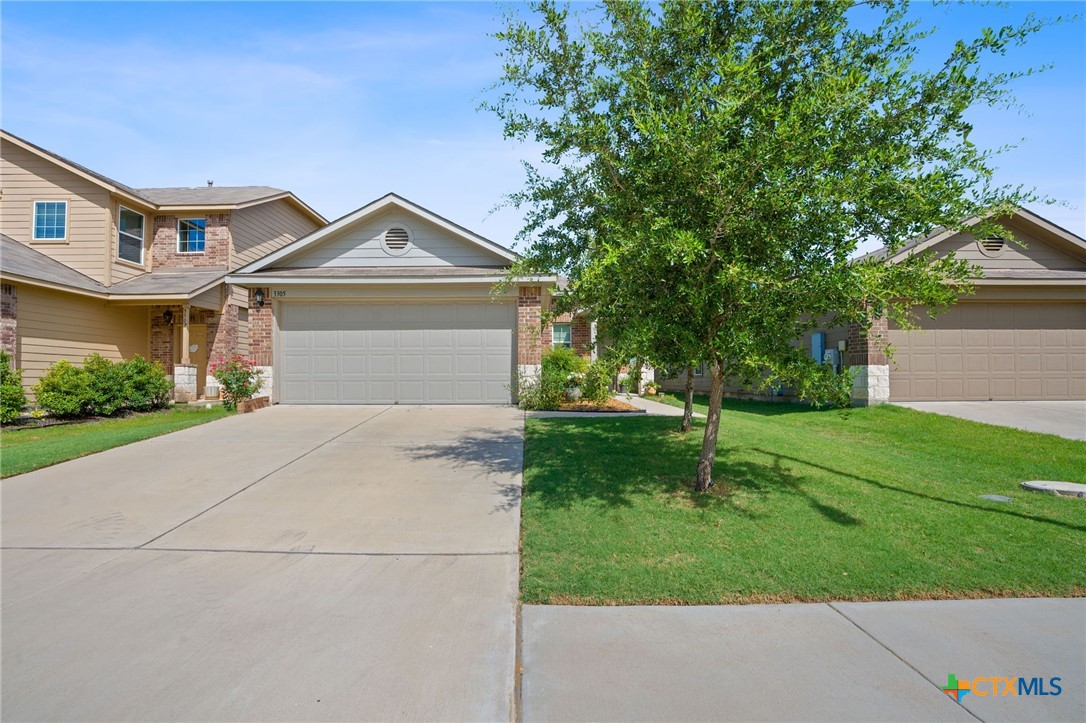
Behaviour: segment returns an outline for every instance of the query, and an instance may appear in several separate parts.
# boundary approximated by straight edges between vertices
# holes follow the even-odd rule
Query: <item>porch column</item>
[[[181,364],[186,365],[191,365],[190,354],[190,305],[184,304],[182,311],[181,347]]]
[[[182,308],[181,331],[180,337],[181,348],[180,363],[174,365],[174,399],[179,402],[187,402],[194,401],[197,397],[198,390],[197,369],[191,362],[190,351],[190,306],[186,303]]]

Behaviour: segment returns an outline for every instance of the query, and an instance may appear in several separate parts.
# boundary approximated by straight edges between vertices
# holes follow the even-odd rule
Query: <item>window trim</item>
[[[128,207],[118,204],[117,219],[117,250],[116,259],[117,261],[143,268],[145,264],[146,227],[147,215]],[[133,214],[140,215],[143,219],[143,224],[142,226],[143,234],[140,239],[140,259],[138,262],[127,259],[120,256],[121,247],[120,238],[122,234],[131,239],[137,238],[134,235],[126,232],[121,229],[121,217],[122,211],[127,211]]]
[[[572,322],[555,322],[551,324],[551,348],[559,348],[559,347],[572,349]],[[560,342],[555,340],[555,330],[560,326],[569,327],[569,342]]]
[[[693,376],[697,378],[698,377],[705,377],[706,367],[705,361],[701,363],[693,367]]]
[[[175,252],[180,255],[202,255],[206,253],[206,234],[207,218],[206,216],[201,219],[200,217],[176,218],[176,225]],[[190,221],[204,220],[204,248],[199,251],[181,251],[181,240],[180,236],[181,232],[180,224],[184,221],[192,222]]]
[[[41,243],[67,243],[69,239],[70,205],[69,199],[34,199],[31,205],[31,241]],[[60,203],[64,204],[64,236],[57,238],[41,238],[36,235],[37,229],[37,225],[36,221],[38,204],[45,204],[47,203]]]

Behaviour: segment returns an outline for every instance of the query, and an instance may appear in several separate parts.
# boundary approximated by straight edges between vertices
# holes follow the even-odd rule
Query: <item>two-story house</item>
[[[162,363],[175,380],[178,398],[203,396],[209,363],[250,350],[249,307],[263,303],[245,290],[225,284],[226,273],[259,259],[328,223],[323,217],[290,192],[264,186],[182,188],[132,188],[0,130],[0,344],[23,370],[28,390],[60,358],[78,363],[92,352],[114,360],[140,355]]]

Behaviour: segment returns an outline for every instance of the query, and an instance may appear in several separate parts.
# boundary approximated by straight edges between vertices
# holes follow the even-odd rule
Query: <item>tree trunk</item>
[[[684,413],[680,429],[681,433],[686,433],[690,431],[692,424],[692,411],[694,387],[694,369],[692,366],[687,368],[685,387]]]
[[[723,389],[723,375],[719,364],[714,362],[710,365],[711,381],[711,388],[707,418],[701,454],[697,467],[697,475],[695,490],[699,492],[706,492],[712,484],[712,471],[715,460],[721,412]]]

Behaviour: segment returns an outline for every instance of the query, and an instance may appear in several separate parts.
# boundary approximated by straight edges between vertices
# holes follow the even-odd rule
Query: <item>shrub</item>
[[[52,365],[34,388],[38,405],[57,418],[70,418],[84,416],[88,413],[92,396],[90,375],[86,370],[76,367],[66,360],[60,360]]]
[[[589,366],[586,360],[578,356],[570,349],[559,347],[545,353],[541,359],[541,374],[537,377],[518,374],[517,383],[518,404],[521,408],[531,410],[553,410],[566,401],[566,388],[570,386],[583,386],[585,373]]]
[[[84,360],[83,369],[88,375],[87,413],[94,416],[112,416],[124,408],[126,393],[123,375],[120,365],[118,365],[96,353],[89,356]]]
[[[608,400],[611,395],[610,385],[615,372],[614,363],[608,360],[601,358],[590,363],[585,372],[582,387],[582,399],[597,403],[602,403]]]
[[[255,367],[255,363],[239,355],[234,355],[228,360],[214,364],[211,368],[211,375],[219,381],[223,391],[224,405],[229,409],[236,409],[237,403],[244,400],[251,399],[261,388],[263,381]]]
[[[22,370],[15,368],[12,357],[6,352],[0,350],[0,423],[7,424],[18,419],[26,402],[26,398],[22,383]]]
[[[117,365],[123,380],[125,407],[140,412],[163,408],[168,405],[173,384],[167,377],[165,371],[158,362],[151,363],[138,355]]]

